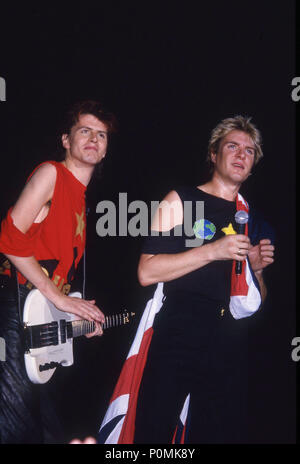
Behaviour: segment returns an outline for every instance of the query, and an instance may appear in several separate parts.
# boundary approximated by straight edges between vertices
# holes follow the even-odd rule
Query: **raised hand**
[[[262,239],[257,246],[251,246],[248,254],[250,263],[253,271],[256,272],[262,270],[269,265],[274,262],[274,253],[275,247],[271,243],[270,239]]]

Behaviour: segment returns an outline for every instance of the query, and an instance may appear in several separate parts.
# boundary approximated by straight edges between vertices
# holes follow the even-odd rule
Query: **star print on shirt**
[[[221,229],[224,233],[225,235],[229,235],[236,234],[236,232],[233,228],[232,224],[231,222],[228,226]]]
[[[83,209],[81,214],[75,213],[77,221],[77,227],[76,231],[75,236],[80,235],[82,240],[83,240],[83,232],[85,227],[84,216],[84,209]]]

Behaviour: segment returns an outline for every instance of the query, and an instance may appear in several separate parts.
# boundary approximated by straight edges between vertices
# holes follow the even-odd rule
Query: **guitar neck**
[[[74,338],[91,333],[95,330],[95,323],[90,321],[84,320],[77,320],[71,322],[67,324],[68,326],[67,330],[68,334],[68,338]],[[103,329],[120,326],[125,324],[129,322],[128,313],[120,313],[114,315],[106,316],[105,321],[102,325]]]
[[[90,321],[84,320],[78,320],[67,323],[67,331],[68,335],[67,338],[74,338],[91,333],[95,330],[95,323]]]

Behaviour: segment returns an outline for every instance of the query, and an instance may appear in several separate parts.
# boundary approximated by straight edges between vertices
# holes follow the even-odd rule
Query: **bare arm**
[[[229,260],[233,259],[241,261],[246,258],[250,245],[248,237],[241,235],[228,235],[214,242],[207,244],[176,254],[160,254],[156,255],[146,254],[142,254],[139,262],[138,271],[138,277],[141,285],[145,286],[160,282],[166,282],[183,276],[216,260]],[[177,193],[173,190],[165,198],[162,203],[162,208],[158,210],[153,220],[152,229],[160,232],[170,230],[177,225],[182,224],[183,220],[183,209],[181,201]],[[169,207],[172,203],[172,208]],[[239,252],[243,254],[236,254]]]
[[[54,190],[56,178],[56,168],[50,164],[45,164],[39,168],[26,185],[11,212],[11,216],[15,226],[23,233],[27,232],[33,222],[41,222],[46,216],[48,211],[47,202],[52,198]],[[39,289],[43,295],[53,302],[58,309],[73,313],[85,319],[104,322],[104,316],[94,303],[94,300],[90,301],[69,297],[62,294],[50,278],[45,274],[34,256],[24,257],[10,255],[6,255],[8,258],[23,275]]]
[[[41,222],[45,217],[47,209],[46,205],[48,201],[52,199],[54,191],[56,179],[56,170],[54,166],[50,164],[44,164],[37,170],[26,184],[11,212],[11,216],[15,225],[21,232],[26,233],[34,221],[35,222]]]

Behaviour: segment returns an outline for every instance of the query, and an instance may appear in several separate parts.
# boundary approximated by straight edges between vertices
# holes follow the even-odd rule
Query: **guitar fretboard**
[[[91,333],[95,330],[95,326],[94,322],[90,321],[83,320],[81,321],[74,321],[71,323],[72,329],[72,336],[73,338],[84,335],[90,333]]]
[[[95,323],[90,321],[82,320],[71,321],[72,333],[68,338],[74,337],[73,338],[91,333],[95,330]],[[103,330],[111,327],[116,327],[125,324],[129,322],[128,313],[121,313],[117,314],[111,315],[105,317],[105,321],[102,326]]]

